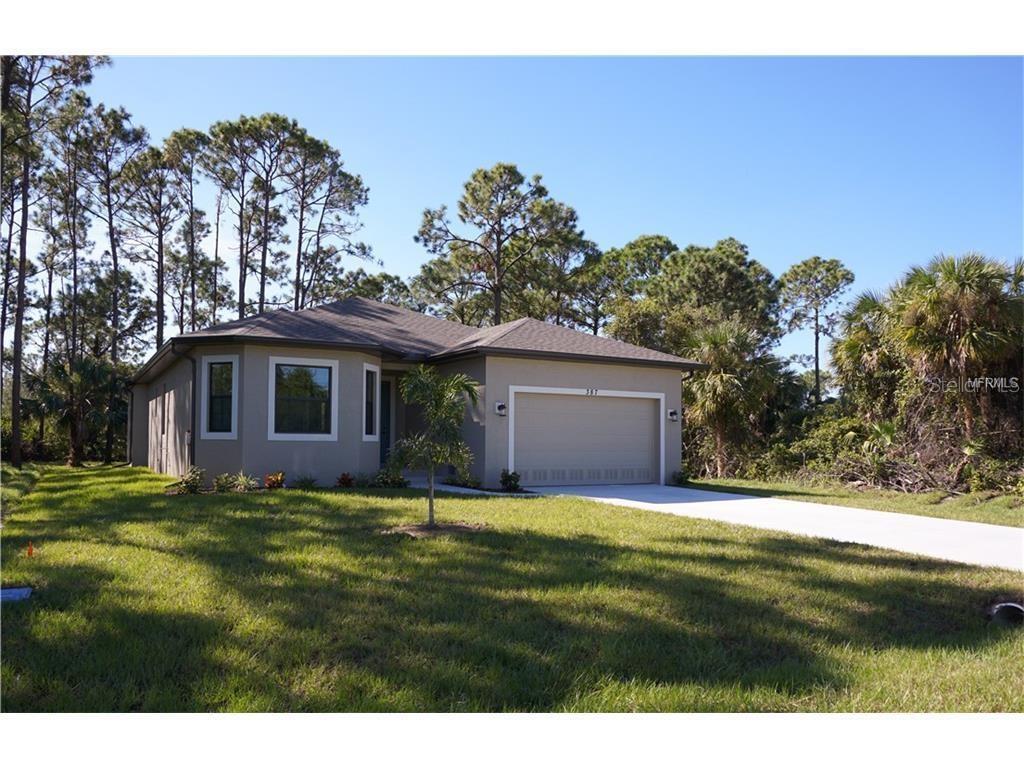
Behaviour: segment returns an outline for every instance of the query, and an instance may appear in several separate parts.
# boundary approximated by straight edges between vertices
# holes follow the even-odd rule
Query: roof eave
[[[219,334],[173,337],[153,354],[130,381],[131,385],[142,383],[150,370],[173,350],[175,344],[188,348],[204,345],[219,344],[236,344],[278,346],[302,346],[318,348],[376,352],[393,359],[402,360],[410,360],[404,352],[373,343],[317,341],[305,339],[275,338],[266,338],[236,334],[229,335]]]
[[[488,355],[510,357],[556,360],[570,362],[581,362],[615,364],[635,366],[665,368],[683,371],[699,370],[708,367],[702,363],[680,359],[676,361],[666,360],[655,360],[599,355],[586,355],[586,354],[523,350],[493,347],[478,347],[473,349],[437,353],[428,357],[428,362],[445,362],[468,357]]]

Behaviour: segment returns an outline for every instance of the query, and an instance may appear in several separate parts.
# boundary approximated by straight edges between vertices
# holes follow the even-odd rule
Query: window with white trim
[[[337,396],[338,364],[336,360],[270,357],[269,373],[268,438],[274,440],[337,440]]]
[[[363,440],[368,441],[379,441],[379,429],[380,371],[379,367],[368,363],[364,363],[363,390]]]
[[[226,439],[237,439],[238,380],[238,355],[208,355],[201,358],[201,367],[202,387],[200,437],[207,440]]]

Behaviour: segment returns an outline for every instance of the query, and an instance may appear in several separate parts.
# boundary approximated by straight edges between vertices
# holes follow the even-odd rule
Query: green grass
[[[24,496],[32,489],[39,478],[40,472],[36,465],[26,464],[20,469],[16,469],[7,465],[0,466],[0,511],[4,520],[17,509]]]
[[[688,487],[704,490],[785,498],[796,500],[926,516],[1018,527],[1024,527],[1024,496],[985,492],[951,496],[945,492],[911,493],[873,489],[859,489],[841,485],[817,484],[803,484],[795,482],[770,482],[729,478],[720,480],[709,479],[687,483]]]
[[[440,497],[439,517],[488,524],[483,533],[425,540],[379,534],[382,528],[423,519],[425,502],[417,491],[283,491],[245,495],[165,496],[166,479],[137,468],[48,469],[2,531],[3,583],[35,586],[33,599],[3,606],[2,703],[3,710],[777,710],[1019,710],[1024,708],[1024,633],[987,624],[982,609],[994,597],[1020,594],[1021,576],[883,551],[563,498]],[[37,546],[34,558],[24,556],[29,539]]]

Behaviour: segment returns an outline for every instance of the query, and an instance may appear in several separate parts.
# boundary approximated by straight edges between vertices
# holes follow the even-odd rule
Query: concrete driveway
[[[659,485],[613,485],[609,486],[561,486],[532,488],[536,492],[549,495],[572,495],[610,504],[750,526],[765,529],[868,545],[958,562],[1024,571],[1024,528],[959,521],[773,498],[749,496]]]

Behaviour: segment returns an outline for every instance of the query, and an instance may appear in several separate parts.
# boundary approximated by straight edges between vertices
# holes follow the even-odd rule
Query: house
[[[480,383],[479,405],[467,408],[463,434],[474,455],[472,473],[488,487],[498,486],[502,469],[517,471],[524,485],[662,483],[681,465],[681,373],[699,364],[664,353],[526,318],[487,328],[476,328],[366,299],[350,298],[311,309],[272,312],[177,336],[162,346],[137,374],[131,389],[129,452],[132,463],[180,476],[191,464],[204,468],[208,476],[241,470],[257,476],[281,470],[291,477],[307,475],[328,486],[342,473],[376,473],[398,437],[417,429],[417,409],[402,402],[398,383],[405,370],[424,362],[446,373],[464,372]]]

